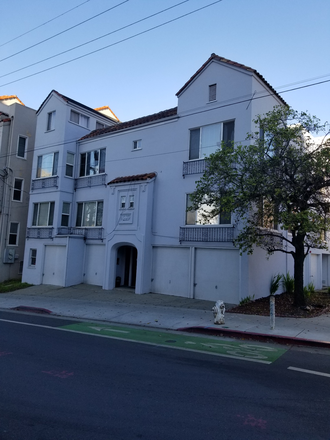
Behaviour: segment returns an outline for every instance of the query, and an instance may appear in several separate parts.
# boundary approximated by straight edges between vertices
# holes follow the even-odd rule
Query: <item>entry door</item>
[[[136,281],[136,277],[137,255],[137,251],[135,247],[131,246],[125,246],[125,266],[124,281],[124,285],[130,287],[135,287]]]

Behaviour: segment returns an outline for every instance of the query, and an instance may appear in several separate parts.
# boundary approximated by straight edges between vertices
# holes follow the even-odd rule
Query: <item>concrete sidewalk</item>
[[[33,308],[49,310],[52,314],[60,316],[88,320],[106,321],[121,324],[130,324],[163,329],[192,331],[245,338],[260,339],[272,339],[278,342],[287,343],[295,343],[330,347],[330,313],[314,318],[276,318],[275,330],[270,330],[270,317],[238,314],[226,312],[225,325],[214,325],[212,311],[215,301],[198,300],[166,295],[152,294],[137,295],[131,290],[121,288],[107,291],[97,286],[82,284],[66,288],[46,285],[34,286],[6,294],[0,294],[0,309],[17,309],[29,311]]]

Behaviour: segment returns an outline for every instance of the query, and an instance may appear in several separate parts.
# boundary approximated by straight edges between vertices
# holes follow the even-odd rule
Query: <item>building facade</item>
[[[255,129],[253,121],[256,116],[268,112],[276,105],[285,105],[284,101],[256,70],[213,54],[177,93],[178,107],[127,122],[117,123],[86,133],[78,123],[71,129],[70,113],[61,111],[62,118],[54,128],[54,139],[46,140],[41,133],[52,111],[57,111],[55,94],[38,110],[37,143],[41,142],[33,161],[33,173],[23,280],[35,284],[51,284],[66,286],[82,283],[98,285],[110,290],[117,286],[133,287],[136,293],[150,292],[213,300],[221,299],[234,305],[247,296],[261,297],[269,294],[270,279],[274,274],[292,272],[293,258],[284,254],[276,254],[268,260],[264,251],[257,249],[252,256],[241,255],[232,243],[237,231],[231,213],[223,214],[211,224],[203,225],[198,212],[187,212],[189,198],[205,168],[205,157],[220,147],[222,142],[244,143],[248,133]],[[320,281],[328,263],[320,253],[317,257],[315,277]]]
[[[27,107],[15,96],[0,96],[0,282],[19,278],[22,274],[27,218],[28,213],[32,163],[35,139],[36,121],[36,110]]]

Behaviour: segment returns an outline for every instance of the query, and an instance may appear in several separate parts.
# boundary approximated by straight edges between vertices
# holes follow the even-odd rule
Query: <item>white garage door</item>
[[[89,284],[102,286],[103,284],[104,267],[105,257],[105,245],[86,245],[86,253],[84,269],[84,283]]]
[[[66,246],[45,246],[45,255],[43,277],[43,284],[48,284],[53,285],[64,286],[65,284],[66,255]]]
[[[159,293],[185,297],[188,297],[189,289],[189,249],[185,248],[167,248],[163,247],[157,248],[157,247],[153,249],[153,274],[152,291],[155,293]]]
[[[215,301],[220,299],[228,303],[235,304],[239,303],[239,252],[235,250],[200,249],[196,249],[195,260],[195,285],[194,298],[199,299],[213,300]]]

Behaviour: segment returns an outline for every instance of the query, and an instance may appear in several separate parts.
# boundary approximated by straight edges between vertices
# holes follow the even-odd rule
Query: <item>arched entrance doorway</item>
[[[116,281],[116,287],[121,287],[119,286],[134,288],[136,283],[137,254],[137,249],[133,246],[124,245],[118,248],[117,251]]]

